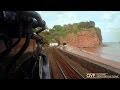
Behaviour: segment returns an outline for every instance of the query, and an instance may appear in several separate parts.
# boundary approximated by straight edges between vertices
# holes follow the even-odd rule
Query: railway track
[[[49,58],[50,68],[51,74],[51,78],[54,79],[67,79],[65,75],[64,74],[63,69],[62,71],[61,67],[57,61],[56,59],[55,61],[55,59],[52,52],[51,53],[47,52],[48,53],[50,54],[47,54]]]
[[[83,76],[76,70],[68,63],[61,59],[57,58],[59,64],[59,68],[60,67],[62,72],[66,80],[67,79],[85,79],[84,76]],[[60,65],[61,65],[62,66],[60,66]]]
[[[57,64],[64,78],[64,79],[68,79],[63,70],[59,63],[57,61]]]
[[[88,61],[84,60],[85,59],[81,57],[77,57],[75,56],[60,50],[56,48],[47,48],[47,54],[46,54],[48,57],[50,63],[51,73],[52,79],[89,79],[85,76],[87,76],[87,73],[108,73],[108,75],[118,75],[118,74],[110,70],[100,66]]]
[[[59,52],[55,49],[52,48],[52,50],[50,50],[51,51],[51,53],[55,53],[51,55],[53,60],[54,59],[54,62],[50,60],[52,63],[56,63],[57,67],[56,67],[58,71],[60,70],[61,74],[62,74],[62,79],[85,79],[85,77],[82,74],[80,74],[80,72],[78,72],[74,67],[65,61],[63,57],[59,54]],[[54,73],[54,71],[52,73]],[[60,73],[59,74],[60,74]],[[61,76],[61,75],[60,76]],[[54,78],[54,77],[53,78]]]

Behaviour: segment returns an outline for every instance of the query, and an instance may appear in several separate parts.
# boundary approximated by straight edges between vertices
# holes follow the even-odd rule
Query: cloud
[[[60,14],[56,14],[57,19],[58,23],[62,24],[66,24],[75,22],[77,19],[76,14],[71,12],[67,12],[65,13],[65,12]]]
[[[101,18],[106,21],[113,21],[117,19],[115,18],[120,18],[119,14],[120,16],[120,12],[118,11],[105,11],[102,16]]]
[[[110,14],[104,14],[103,16],[103,20],[111,20],[112,19],[112,15]]]
[[[46,22],[48,22],[48,26],[51,28],[55,25],[62,25],[76,22],[78,21],[77,13],[76,15],[77,12],[73,11],[38,11],[41,15],[43,19],[45,19]]]
[[[47,22],[48,27],[52,28],[53,26],[57,24],[58,25],[60,25],[72,23],[77,23],[83,21],[88,21],[92,20],[95,21],[96,25],[103,28],[104,29],[102,30],[107,29],[106,31],[108,31],[113,28],[116,27],[120,26],[119,25],[120,17],[120,12],[118,11],[38,11],[41,15],[43,19]]]

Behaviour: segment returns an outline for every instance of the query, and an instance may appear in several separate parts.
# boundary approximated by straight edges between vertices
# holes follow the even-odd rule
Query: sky
[[[38,11],[36,12],[40,13],[41,17],[45,20],[48,27],[48,28],[52,28],[55,25],[61,25],[68,24],[77,23],[85,21],[85,22],[88,21],[94,21],[97,28],[98,26],[101,30],[102,34],[103,42],[120,42],[120,11]]]

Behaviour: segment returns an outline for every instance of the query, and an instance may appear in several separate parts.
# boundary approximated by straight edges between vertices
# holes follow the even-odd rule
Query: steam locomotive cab
[[[41,52],[42,50],[43,38],[37,33],[39,33],[46,29],[46,24],[44,20],[43,21],[41,17],[37,12],[31,11],[4,11],[0,12],[0,59],[1,57],[0,64],[0,79],[5,79],[3,78],[12,79],[50,79],[49,66],[48,62],[47,61],[47,57]],[[41,29],[37,31],[39,32],[34,33],[33,30],[33,28],[38,28],[36,27],[41,27]],[[47,69],[47,70],[45,69],[46,67]]]

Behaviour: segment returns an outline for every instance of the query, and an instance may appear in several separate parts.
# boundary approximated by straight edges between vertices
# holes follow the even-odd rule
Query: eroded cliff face
[[[78,47],[79,48],[83,47],[81,48],[88,47],[98,47],[102,45],[102,38],[101,31],[100,30],[96,30],[96,28],[89,28],[91,29],[86,29],[79,31],[81,32],[73,33],[69,33],[66,37],[62,37],[60,38],[60,42],[61,44],[65,43],[71,46]]]

